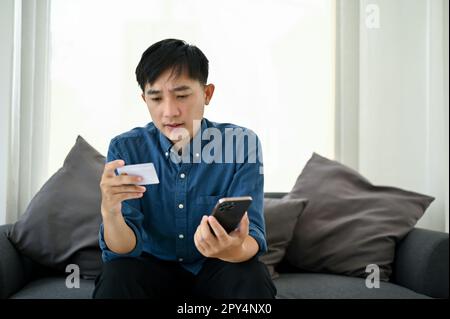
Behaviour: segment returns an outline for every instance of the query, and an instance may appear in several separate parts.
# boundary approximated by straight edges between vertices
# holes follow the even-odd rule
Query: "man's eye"
[[[177,98],[183,99],[187,97],[189,95],[181,95],[177,96]]]
[[[161,100],[161,98],[159,97],[155,97],[157,98],[151,98],[151,100],[156,102]]]

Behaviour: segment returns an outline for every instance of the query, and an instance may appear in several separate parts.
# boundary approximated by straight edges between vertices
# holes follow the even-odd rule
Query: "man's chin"
[[[169,132],[165,132],[165,134],[164,134],[170,141],[174,143],[190,139],[190,136],[187,130],[185,129],[176,129],[178,130],[173,130]]]

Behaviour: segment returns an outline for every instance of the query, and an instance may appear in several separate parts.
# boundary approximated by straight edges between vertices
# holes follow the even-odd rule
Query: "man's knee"
[[[236,285],[238,285],[240,293],[235,297],[240,298],[275,298],[276,293],[276,289],[273,283],[269,272],[264,264],[255,259],[252,259],[247,262],[235,264],[231,264],[230,266],[235,268],[232,272],[236,279]]]
[[[217,282],[202,282],[202,285],[208,285],[208,288],[203,287],[202,290],[206,288],[207,294],[212,294],[212,297],[225,298],[264,299],[274,299],[276,294],[276,289],[273,283],[270,275],[266,267],[263,263],[259,262],[257,258],[253,258],[245,262],[239,263],[230,263],[217,260],[215,266],[211,268],[211,272],[217,274],[217,277],[212,274]],[[211,286],[220,287],[218,290],[214,291]]]
[[[136,259],[126,258],[109,261],[103,264],[102,273],[95,279],[95,288],[93,294],[93,298],[101,299],[122,298],[144,298],[145,294],[141,286],[141,274],[138,265],[139,261]]]

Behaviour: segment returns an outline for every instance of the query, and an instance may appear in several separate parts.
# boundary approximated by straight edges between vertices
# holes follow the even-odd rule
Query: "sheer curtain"
[[[448,122],[448,0],[384,0],[372,1],[342,0],[337,2],[338,22],[337,30],[338,38],[337,114],[338,140],[336,152],[342,161],[357,169],[374,183],[380,185],[390,185],[428,194],[436,198],[417,226],[448,232],[448,165],[449,161],[448,150],[449,127]]]
[[[5,54],[2,58],[2,62],[5,66],[2,70],[2,86],[1,123],[2,128],[0,167],[0,224],[14,222],[20,214],[24,212],[29,202],[44,181],[47,176],[48,154],[49,113],[48,94],[48,70],[50,0],[6,0],[1,2],[2,20],[1,48]]]

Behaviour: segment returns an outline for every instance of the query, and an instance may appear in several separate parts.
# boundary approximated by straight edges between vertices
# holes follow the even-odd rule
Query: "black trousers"
[[[102,273],[96,278],[93,298],[103,299],[120,298],[150,298],[154,299],[179,298],[246,299],[275,299],[276,290],[266,266],[255,257],[247,261],[239,263],[231,263],[216,259],[208,258],[197,276],[186,270],[177,262],[165,261],[148,254],[145,254],[137,258],[125,258],[117,259],[104,263]]]

